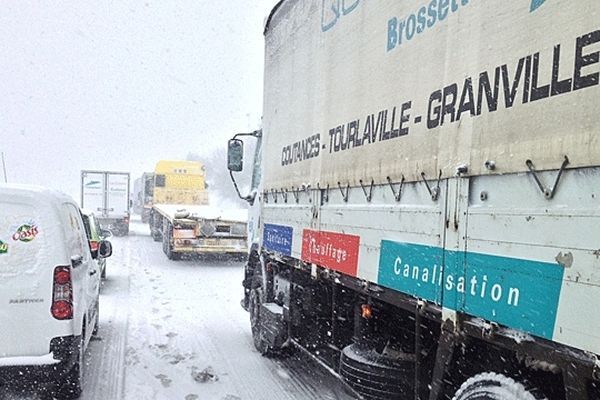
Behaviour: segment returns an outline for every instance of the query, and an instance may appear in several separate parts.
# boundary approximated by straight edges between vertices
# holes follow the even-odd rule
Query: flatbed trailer
[[[224,209],[203,205],[157,204],[153,204],[150,219],[152,237],[157,241],[163,241],[163,250],[169,259],[176,259],[185,254],[216,254],[247,255],[248,248],[247,243],[247,211],[243,209]]]

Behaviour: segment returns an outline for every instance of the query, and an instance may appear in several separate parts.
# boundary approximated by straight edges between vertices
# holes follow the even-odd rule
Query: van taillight
[[[54,269],[53,297],[51,311],[53,317],[59,320],[65,320],[72,319],[73,315],[72,286],[71,272],[70,267],[64,266],[59,266]]]

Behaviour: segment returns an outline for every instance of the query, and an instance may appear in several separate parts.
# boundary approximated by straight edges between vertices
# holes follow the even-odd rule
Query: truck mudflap
[[[284,311],[282,307],[275,303],[262,303],[260,312],[262,329],[261,331],[262,339],[267,342],[270,349],[279,349],[283,347],[287,339],[287,325],[284,318]]]

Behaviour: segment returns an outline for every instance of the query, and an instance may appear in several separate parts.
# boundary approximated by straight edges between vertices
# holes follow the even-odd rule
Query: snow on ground
[[[107,279],[102,288],[99,337],[92,342],[88,351],[83,400],[152,399],[211,400],[350,399],[339,382],[316,364],[299,354],[287,358],[271,359],[263,357],[254,350],[247,313],[241,308],[243,263],[238,261],[213,259],[193,259],[170,262],[162,252],[162,246],[152,241],[146,226],[134,220],[130,236],[124,238],[112,237],[114,253],[107,263]],[[10,399],[26,399],[37,398],[32,392],[24,396],[11,395]]]

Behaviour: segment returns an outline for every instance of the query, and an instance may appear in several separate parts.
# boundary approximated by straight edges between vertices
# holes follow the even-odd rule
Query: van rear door
[[[23,356],[41,356],[49,353],[49,343],[54,327],[50,311],[52,302],[53,274],[56,262],[65,256],[53,254],[58,250],[53,248],[51,237],[61,241],[62,235],[60,227],[52,217],[52,208],[39,202],[32,203],[30,197],[10,194],[0,196],[0,358]]]
[[[107,218],[105,193],[106,191],[106,174],[103,172],[98,172],[82,171],[81,194],[82,192],[81,207],[93,211],[99,216]]]
[[[107,202],[106,206],[108,218],[122,219],[129,215],[129,174],[125,173],[107,173]]]

